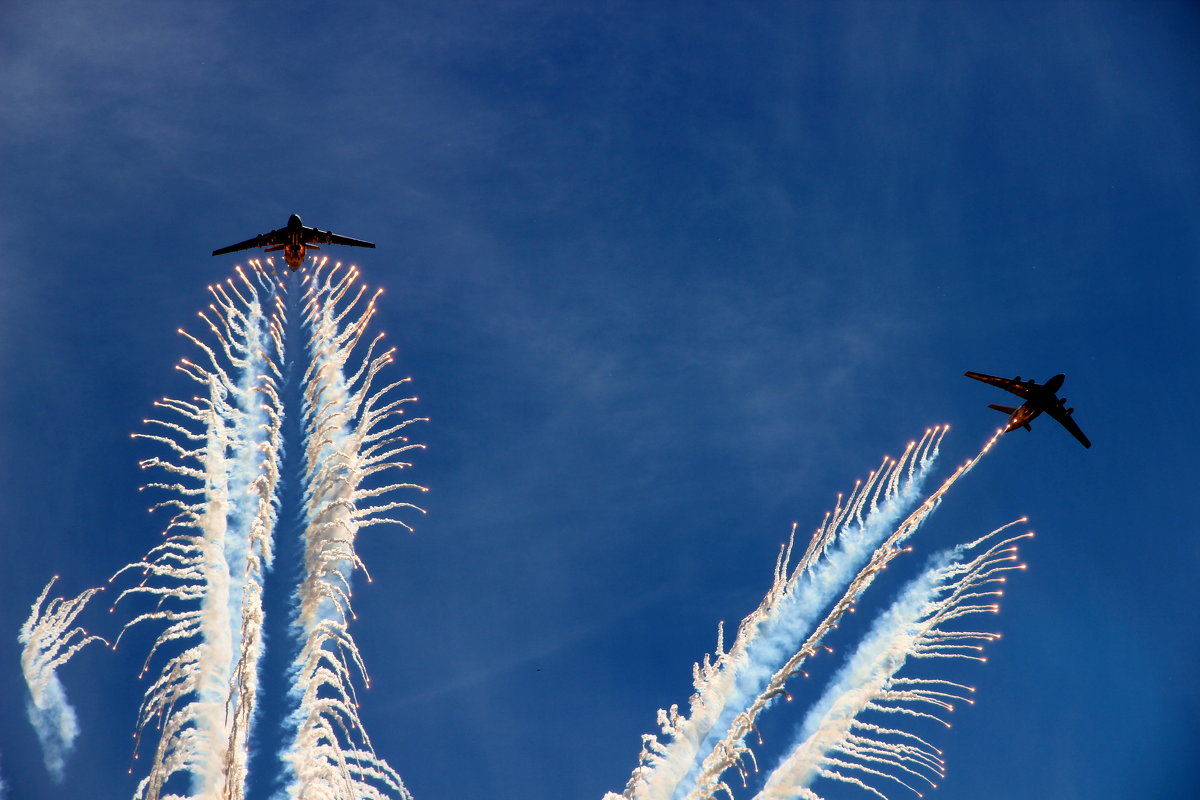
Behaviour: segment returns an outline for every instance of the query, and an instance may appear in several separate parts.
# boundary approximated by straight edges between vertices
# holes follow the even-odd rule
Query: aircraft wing
[[[375,248],[375,244],[370,242],[336,234],[330,231],[325,231],[305,226],[304,231],[304,240],[306,244],[332,244]]]
[[[1068,413],[1062,406],[1057,405],[1046,411],[1050,416],[1057,421],[1081,443],[1086,448],[1090,448],[1091,443],[1073,419],[1072,415]]]
[[[340,235],[331,233],[329,243],[339,245],[356,246],[370,248],[376,248],[375,244],[370,242]]]
[[[275,235],[277,231],[259,235],[253,238],[239,243],[212,251],[213,256],[259,247],[265,247],[276,243],[276,239]]]
[[[1015,395],[1026,399],[1031,395],[1028,386],[1023,382],[1016,380],[1003,378],[975,372],[968,371],[963,374],[967,377],[1001,388]]]

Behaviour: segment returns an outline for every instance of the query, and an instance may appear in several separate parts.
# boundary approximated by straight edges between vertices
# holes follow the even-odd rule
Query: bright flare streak
[[[393,351],[375,354],[383,334],[372,339],[354,367],[348,364],[374,313],[375,296],[359,309],[365,291],[354,267],[343,272],[340,262],[327,272],[324,258],[305,279],[307,288],[303,319],[309,331],[310,364],[303,378],[306,471],[305,488],[304,576],[301,583],[296,624],[302,648],[294,664],[295,736],[284,757],[292,772],[287,796],[307,800],[411,798],[397,773],[373,749],[360,720],[354,689],[355,674],[370,684],[361,655],[347,627],[354,615],[350,604],[352,572],[365,566],[356,553],[355,541],[360,528],[391,522],[409,528],[405,522],[384,515],[394,509],[421,510],[409,502],[385,500],[401,489],[425,490],[413,484],[395,483],[372,489],[362,488],[363,480],[378,472],[408,468],[404,453],[423,446],[409,443],[403,429],[420,418],[399,419],[413,398],[394,395],[408,380],[392,381],[379,390],[372,387],[378,372],[393,361]]]
[[[281,374],[276,362],[282,358],[282,311],[275,282],[258,264],[252,264],[253,281],[239,267],[236,279],[209,287],[214,301],[199,317],[208,325],[214,345],[182,332],[205,356],[203,365],[185,359],[179,367],[205,389],[190,402],[165,399],[155,404],[176,413],[180,421],[148,420],[160,433],[134,434],[165,445],[172,456],[146,459],[141,466],[160,468],[174,481],[148,484],[172,495],[151,508],[174,509],[163,543],[117,573],[140,569],[145,577],[139,584],[121,592],[114,606],[127,596],[144,595],[157,599],[156,609],[135,616],[121,631],[148,620],[166,623],[146,656],[143,675],[157,653],[174,651],[148,686],[138,716],[138,742],[149,724],[160,732],[149,773],[139,784],[136,796],[148,800],[179,796],[165,788],[174,774],[190,774],[192,795],[225,800],[241,799],[245,793],[246,745],[254,709],[262,641],[262,574],[271,559],[271,540],[275,523],[281,407],[276,380]]]
[[[850,580],[841,597],[798,649],[774,674],[758,697],[735,719],[724,739],[717,743],[706,758],[697,784],[688,796],[688,800],[709,800],[719,791],[732,794],[722,775],[732,767],[736,767],[744,784],[748,773],[744,760],[748,756],[753,762],[753,753],[744,741],[753,729],[758,716],[779,695],[786,695],[785,683],[802,671],[803,663],[825,646],[820,644],[880,572],[895,558],[909,549],[899,546],[914,534],[938,505],[947,491],[973,468],[991,448],[1003,433],[1002,429],[997,431],[976,456],[960,467],[898,525],[877,548],[866,565]]]
[[[670,741],[664,745],[657,736],[645,734],[639,764],[622,796],[638,800],[665,800],[682,797],[701,787],[720,785],[719,774],[739,760],[741,753],[750,752],[740,742],[752,728],[755,711],[746,712],[765,693],[770,698],[785,694],[775,680],[780,667],[800,668],[789,660],[799,647],[805,656],[815,652],[818,641],[809,636],[822,614],[872,555],[884,540],[919,496],[920,487],[935,460],[945,428],[928,429],[919,442],[911,442],[898,460],[887,459],[835,507],[812,537],[804,554],[792,565],[795,529],[777,559],[772,585],[759,607],[741,622],[731,648],[724,652],[723,625],[719,630],[715,660],[707,655],[693,669],[694,688],[687,717],[675,706],[659,712],[659,724]]]
[[[955,702],[968,702],[972,688],[943,680],[896,677],[909,658],[962,658],[980,660],[981,644],[998,638],[998,634],[946,629],[943,625],[960,617],[993,611],[995,605],[978,601],[997,594],[993,585],[1003,581],[1002,573],[1013,570],[1010,545],[1022,536],[998,542],[977,556],[971,554],[985,542],[1018,523],[1020,519],[977,540],[934,557],[929,567],[902,590],[898,599],[879,618],[806,717],[795,744],[767,780],[756,800],[786,800],[798,796],[815,798],[810,786],[819,777],[853,783],[883,798],[883,793],[863,780],[839,770],[849,770],[889,780],[920,794],[912,783],[934,786],[945,774],[940,750],[908,731],[885,728],[858,719],[867,710],[915,718],[930,718],[947,725],[940,712],[953,710]]]
[[[56,580],[56,575],[45,587],[32,607],[30,616],[22,627],[18,639],[22,645],[21,666],[30,694],[26,712],[38,735],[47,769],[56,781],[62,780],[66,759],[79,732],[75,713],[56,674],[57,668],[64,664],[89,643],[96,642],[108,643],[101,637],[90,635],[81,627],[71,627],[76,618],[99,588],[88,589],[71,600],[56,598],[43,608],[50,589]]]
[[[239,800],[244,796],[250,730],[254,714],[263,637],[262,580],[271,562],[280,465],[285,314],[284,284],[270,258],[209,289],[213,302],[198,315],[210,333],[203,339],[181,330],[203,357],[181,360],[177,368],[204,388],[189,400],[160,399],[153,404],[173,417],[143,421],[151,429],[133,436],[156,442],[168,452],[140,462],[168,476],[144,487],[168,493],[149,510],[171,510],[162,543],[112,577],[141,572],[141,581],[119,593],[110,611],[127,597],[149,599],[153,605],[126,622],[116,642],[135,624],[152,621],[163,624],[141,668],[144,677],[160,653],[165,661],[148,684],[138,715],[138,747],[148,726],[159,731],[152,764],[134,796],[148,800],[176,800],[178,776],[191,777],[190,797]],[[300,273],[310,358],[303,380],[305,560],[296,625],[302,651],[294,664],[295,740],[284,757],[291,774],[290,795],[305,798],[409,798],[397,773],[374,753],[358,716],[354,676],[370,681],[349,629],[352,572],[363,565],[353,547],[360,528],[392,522],[412,529],[389,513],[400,509],[421,510],[412,503],[391,499],[399,489],[425,489],[409,483],[362,484],[377,473],[406,468],[405,453],[422,445],[410,444],[403,429],[420,419],[401,418],[412,398],[397,395],[407,378],[375,388],[377,373],[394,360],[394,349],[376,354],[382,335],[374,337],[351,370],[346,366],[374,314],[378,291],[365,302],[357,271],[336,265],[321,279],[327,261],[314,259],[314,269]],[[23,630],[24,664],[36,710],[50,721],[47,752],[64,753],[77,729],[53,671],[95,638],[69,626],[96,589],[68,602],[56,599],[42,612],[48,585]]]
[[[675,706],[658,714],[662,732],[672,740],[665,745],[652,735],[644,735],[639,764],[621,796],[607,794],[606,800],[623,797],[633,800],[708,800],[720,792],[733,795],[722,775],[735,767],[744,781],[750,769],[756,769],[753,752],[744,740],[754,730],[758,715],[778,697],[788,697],[786,681],[803,673],[803,662],[826,647],[821,642],[890,561],[908,549],[901,547],[939,504],[946,492],[978,463],[1004,432],[999,429],[975,457],[961,466],[895,528],[890,527],[911,503],[920,480],[926,474],[945,428],[929,429],[920,443],[913,443],[899,462],[884,461],[885,478],[870,478],[828,516],[789,576],[790,545],[780,554],[774,583],[761,605],[742,622],[733,646],[723,654],[720,630],[716,660],[707,657],[692,669],[696,691],[690,700],[691,715],[684,717]],[[864,499],[865,489],[881,486],[886,498],[899,508],[886,515],[887,525],[866,547],[870,558],[848,559],[832,567],[827,562],[839,561],[837,545],[850,538],[837,535],[866,508],[877,515],[877,488],[870,490],[870,503]],[[832,604],[832,609],[818,622],[797,613],[805,604],[781,602],[802,595],[816,584],[823,584],[821,594],[827,595],[816,613]],[[762,638],[772,646],[758,647],[764,620],[778,617],[794,643],[783,651],[771,635]],[[755,697],[735,689],[740,675],[755,675],[764,670],[769,674]],[[817,566],[826,567],[828,580],[824,580]],[[915,458],[913,448],[925,454]]]

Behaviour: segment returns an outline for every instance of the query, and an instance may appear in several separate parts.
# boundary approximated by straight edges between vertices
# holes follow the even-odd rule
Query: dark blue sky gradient
[[[1008,437],[949,497],[915,542],[914,571],[930,553],[1027,514],[1039,536],[1024,548],[1031,569],[1011,583],[988,664],[960,670],[979,697],[936,742],[947,751],[948,776],[935,798],[1194,798],[1200,791],[1194,744],[1200,732],[1196,430],[1200,292],[1200,10],[1186,2],[495,3],[187,3],[17,0],[0,6],[0,499],[3,503],[0,627],[11,639],[0,665],[0,772],[11,800],[130,797],[141,767],[126,775],[147,630],[119,655],[90,650],[61,671],[84,728],[62,786],[50,783],[25,718],[15,635],[44,581],[60,572],[62,593],[95,585],[154,544],[160,527],[136,491],[149,445],[129,438],[157,397],[192,392],[172,364],[190,350],[175,328],[196,328],[206,285],[226,277],[236,260],[209,251],[282,224],[288,215],[380,244],[376,251],[337,251],[385,289],[379,320],[431,419],[411,478],[431,488],[415,534],[371,528],[359,542],[376,582],[356,594],[356,635],[375,681],[363,701],[366,730],[418,798],[596,799],[624,785],[658,708],[687,701],[692,663],[713,647],[718,619],[735,624],[767,590],[777,547],[795,520],[806,535],[852,483],[933,423],[952,423],[940,475],[973,454],[1003,419],[985,407],[1006,397],[960,376],[964,369],[1045,379],[1056,372],[1094,447],[1087,452],[1050,421]],[[289,565],[286,546],[267,593],[275,624],[264,687],[279,693]],[[799,708],[768,713],[764,765],[803,719]],[[277,749],[279,704],[265,707],[256,753]],[[267,797],[272,776],[257,770],[253,798]],[[101,602],[91,628],[111,630]],[[830,799],[867,795],[833,785]]]

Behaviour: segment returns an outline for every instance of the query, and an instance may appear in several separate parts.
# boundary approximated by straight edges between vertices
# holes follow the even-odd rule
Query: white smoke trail
[[[143,468],[161,468],[180,483],[149,483],[174,495],[152,507],[177,510],[164,532],[165,541],[112,577],[140,567],[144,579],[116,599],[144,595],[157,600],[154,610],[138,614],[123,627],[121,635],[139,623],[155,620],[167,623],[152,646],[142,669],[144,675],[156,654],[173,652],[146,691],[138,716],[138,742],[151,722],[160,731],[151,769],[138,786],[136,797],[154,800],[164,796],[166,783],[177,773],[190,774],[192,795],[207,798],[241,798],[244,793],[247,737],[253,714],[261,640],[261,584],[263,568],[270,562],[278,467],[281,408],[276,380],[281,375],[275,361],[282,357],[282,308],[275,283],[258,262],[252,262],[254,282],[238,267],[238,281],[212,287],[211,314],[201,313],[216,342],[215,348],[182,331],[205,355],[204,367],[185,359],[178,368],[206,389],[191,402],[163,399],[154,405],[173,412],[181,421],[145,420],[163,432],[134,435],[164,444],[173,456],[144,460]]]
[[[887,779],[921,794],[911,783],[919,781],[934,787],[943,774],[942,752],[915,734],[862,721],[858,718],[867,711],[935,720],[949,726],[938,712],[953,711],[955,701],[973,702],[964,695],[974,688],[942,680],[896,677],[908,658],[961,658],[981,660],[982,643],[998,639],[1000,634],[946,629],[943,625],[960,617],[999,610],[994,598],[1003,594],[995,585],[1004,582],[1003,573],[1018,569],[1015,542],[1023,536],[1006,539],[967,561],[967,557],[981,544],[1024,520],[1015,521],[981,538],[934,557],[930,566],[902,590],[898,599],[878,619],[804,720],[796,743],[768,779],[755,800],[788,800],[794,797],[816,798],[810,787],[819,776],[854,784],[886,799],[883,792],[866,782],[873,777]],[[846,770],[857,771],[867,779],[845,774]]]
[[[271,561],[279,472],[284,311],[278,287],[261,263],[253,260],[254,282],[239,267],[237,281],[211,288],[215,302],[202,317],[212,331],[214,346],[188,336],[207,357],[204,367],[185,360],[179,368],[205,388],[205,397],[157,402],[179,421],[146,420],[158,432],[137,435],[166,445],[171,455],[142,462],[168,472],[168,481],[149,485],[173,494],[154,507],[175,509],[162,544],[116,574],[140,568],[144,579],[118,596],[156,600],[153,610],[137,614],[121,631],[153,619],[165,624],[146,657],[143,674],[160,653],[165,660],[138,710],[138,740],[151,722],[160,731],[152,766],[135,795],[150,800],[182,798],[166,786],[189,775],[192,797],[242,800],[262,647],[262,578]],[[355,676],[370,684],[359,650],[349,632],[353,571],[363,566],[354,546],[359,529],[380,523],[408,525],[388,512],[419,507],[390,497],[399,490],[424,488],[376,476],[389,470],[406,468],[408,418],[401,418],[411,398],[396,394],[408,378],[374,389],[373,380],[392,360],[392,350],[377,353],[382,333],[354,355],[375,312],[376,295],[367,301],[356,270],[321,261],[300,279],[307,284],[302,322],[308,331],[308,367],[302,379],[304,568],[295,623],[300,649],[293,666],[294,740],[282,755],[289,774],[288,798],[339,800],[411,797],[397,774],[373,749],[359,716]],[[745,742],[761,711],[775,701],[834,626],[938,504],[945,492],[983,457],[998,435],[903,520],[930,469],[945,430],[934,427],[895,461],[888,459],[828,514],[793,567],[793,537],[779,554],[771,588],[758,608],[743,621],[728,652],[719,628],[715,661],[708,655],[694,669],[695,692],[686,718],[674,707],[658,715],[667,744],[647,734],[637,769],[621,797],[631,800],[705,800],[728,788],[722,775],[733,766],[745,777],[753,754]],[[911,774],[938,774],[941,762],[913,735],[853,721],[828,713],[812,725],[824,747],[788,761],[777,778],[801,796],[816,797],[798,784],[813,772],[872,788],[837,767],[898,779],[876,765]],[[71,601],[54,600],[43,614],[47,585],[22,631],[23,661],[32,697],[48,710],[50,747],[65,751],[77,733],[54,670],[96,637],[69,627],[95,589]],[[898,703],[942,702],[950,695],[944,682],[889,676],[840,689],[824,713],[877,686],[865,708],[920,714]],[[977,609],[963,605],[974,593],[946,606],[905,652],[918,656],[950,653],[980,634],[945,632],[936,625]],[[975,578],[963,577],[954,586],[975,587],[1003,568],[977,558]]]
[[[88,602],[101,588],[89,589],[72,599],[55,598],[43,609],[47,596],[58,576],[54,577],[45,587],[33,605],[29,617],[22,627],[17,640],[23,645],[21,660],[24,677],[30,692],[27,712],[41,743],[46,768],[55,781],[62,781],[66,759],[79,733],[75,712],[56,673],[57,668],[68,661],[90,642],[106,642],[102,637],[88,634],[82,627],[70,627]]]
[[[639,765],[623,795],[628,798],[665,800],[685,795],[701,774],[706,755],[714,750],[751,701],[761,693],[776,670],[799,647],[828,606],[920,495],[920,487],[934,461],[945,429],[938,427],[927,430],[919,442],[911,442],[898,460],[887,459],[845,498],[839,496],[835,510],[827,514],[799,561],[791,568],[791,555],[795,532],[777,560],[772,586],[759,607],[742,621],[730,650],[723,651],[723,630],[719,630],[715,662],[707,656],[693,668],[695,689],[686,718],[675,707],[658,713],[663,733],[672,739],[665,745],[652,735],[645,735]]]
[[[246,536],[227,539],[227,556],[232,564],[244,563],[240,579],[236,570],[230,576],[238,592],[231,593],[230,613],[240,616],[240,625],[234,629],[238,649],[226,700],[226,713],[231,723],[224,763],[226,772],[223,800],[238,800],[244,793],[249,752],[248,740],[256,706],[259,662],[263,649],[263,578],[273,559],[273,538],[278,512],[277,486],[280,478],[282,403],[276,381],[283,377],[270,352],[281,361],[284,357],[283,331],[287,321],[282,298],[273,286],[274,313],[267,318],[252,287],[253,302],[244,303],[251,311],[250,317],[232,317],[240,322],[246,353],[256,353],[260,363],[270,368],[272,374],[251,375],[251,369],[243,370],[246,428],[250,441],[234,474],[235,488],[232,496],[239,507],[234,514]],[[259,261],[252,262],[261,284],[271,278]],[[256,404],[254,391],[263,395]],[[234,605],[240,593],[240,607]]]
[[[145,657],[143,676],[162,658],[138,712],[138,747],[150,724],[159,732],[152,764],[134,796],[151,800],[182,798],[174,783],[190,777],[190,797],[237,800],[244,796],[250,731],[253,722],[262,647],[262,580],[271,562],[280,465],[285,314],[273,265],[251,260],[252,276],[238,268],[236,278],[210,289],[214,302],[200,315],[212,333],[208,343],[181,331],[203,354],[200,365],[186,359],[177,367],[205,389],[190,401],[165,399],[155,403],[173,417],[145,421],[154,431],[134,435],[164,445],[169,454],[144,460],[142,467],[163,469],[168,479],[145,486],[170,494],[150,509],[172,509],[162,543],[109,579],[141,569],[141,582],[120,592],[113,605],[139,597],[153,604],[125,623],[113,649],[130,628],[151,620],[164,624]],[[382,334],[370,342],[355,368],[346,368],[375,311],[375,297],[353,317],[366,289],[357,284],[357,270],[336,266],[323,276],[324,261],[302,279],[308,284],[304,317],[309,336],[309,365],[303,379],[305,560],[295,625],[301,648],[294,666],[295,740],[283,757],[292,777],[289,794],[307,798],[409,798],[397,773],[374,752],[359,719],[353,673],[370,682],[349,629],[352,572],[363,565],[353,547],[360,528],[389,522],[409,526],[387,512],[418,507],[392,498],[396,491],[423,487],[378,479],[378,473],[408,467],[403,455],[413,448],[403,433],[415,419],[401,419],[411,398],[397,395],[407,378],[376,389],[375,377],[392,359],[393,350],[377,353]],[[74,718],[52,671],[87,643],[66,629],[95,589],[68,604],[58,600],[42,615],[47,586],[22,634],[31,695],[52,712],[50,746],[75,738]]]
[[[1004,433],[1000,428],[975,457],[963,464],[897,526],[875,551],[868,562],[849,583],[829,613],[815,628],[801,647],[777,670],[758,697],[735,719],[724,739],[716,744],[706,758],[695,787],[688,795],[688,800],[709,800],[719,791],[733,795],[722,776],[730,767],[736,767],[745,786],[748,771],[742,760],[747,756],[753,761],[753,753],[744,741],[754,727],[758,714],[779,697],[788,697],[785,686],[788,680],[803,672],[802,664],[822,647],[821,642],[882,570],[896,557],[907,550],[900,547],[923,523],[938,505],[946,492],[975,466]]]
[[[805,594],[801,585],[815,577],[813,559],[831,553],[830,520],[845,519],[846,512],[839,506],[814,535],[805,554],[787,578],[791,547],[780,553],[774,583],[760,607],[743,621],[732,649],[722,654],[720,631],[716,660],[711,663],[708,656],[693,668],[696,691],[690,701],[692,714],[685,719],[675,706],[658,714],[663,733],[673,738],[667,746],[645,734],[639,763],[622,795],[607,794],[606,800],[624,797],[633,800],[708,800],[720,792],[733,795],[723,776],[728,769],[737,768],[744,785],[749,768],[743,760],[754,756],[744,739],[754,730],[758,715],[779,697],[787,697],[786,682],[801,673],[804,662],[823,648],[822,641],[886,565],[903,551],[899,546],[918,529],[953,484],[972,469],[1003,433],[998,430],[976,457],[965,463],[888,534],[889,527],[912,501],[912,493],[902,499],[870,546],[878,545],[858,574],[849,577],[865,558],[828,573],[840,579],[817,582],[827,594],[816,613],[832,604],[832,609],[814,628],[811,616],[805,615],[806,625],[787,626],[795,649],[790,656],[774,642],[768,647],[757,648],[750,646],[758,636],[763,614],[785,609],[779,599]],[[728,691],[730,673],[761,674],[764,670],[770,675],[754,698]],[[909,489],[928,471],[928,457],[915,461],[908,450],[909,468],[904,488]],[[898,495],[900,470],[895,468],[888,477],[887,492]],[[864,501],[856,491],[847,506],[853,515],[862,512]],[[945,430],[932,429],[917,447],[930,448],[930,436],[936,436],[935,448]],[[714,723],[730,719],[727,728]],[[708,710],[715,706],[721,710],[717,715]],[[794,612],[803,606],[794,605],[788,610]]]
[[[386,499],[400,489],[426,490],[410,483],[392,483],[367,489],[362,482],[379,472],[411,466],[402,460],[406,452],[423,445],[410,444],[403,430],[421,418],[400,419],[412,398],[393,395],[408,379],[391,382],[377,390],[371,385],[380,370],[393,361],[393,349],[376,354],[382,334],[372,339],[350,375],[347,366],[374,315],[377,293],[357,312],[366,292],[355,267],[344,269],[339,262],[325,273],[326,259],[303,278],[307,284],[304,320],[309,332],[310,365],[303,379],[303,412],[306,469],[305,488],[304,576],[298,592],[297,628],[302,647],[294,665],[295,737],[284,757],[291,770],[288,798],[352,800],[410,796],[397,773],[373,749],[359,717],[353,679],[357,672],[369,689],[369,677],[347,624],[353,616],[351,572],[364,566],[354,549],[358,531],[373,524],[394,523],[411,529],[404,521],[386,516],[393,509],[421,510],[410,502]]]

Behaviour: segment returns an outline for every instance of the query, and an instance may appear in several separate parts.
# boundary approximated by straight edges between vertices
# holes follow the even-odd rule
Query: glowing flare
[[[56,670],[89,644],[95,642],[108,643],[102,637],[88,634],[82,627],[71,627],[92,597],[104,587],[89,589],[72,599],[55,598],[47,604],[45,599],[59,576],[55,575],[47,584],[31,608],[30,615],[20,630],[18,641],[22,644],[21,663],[23,675],[30,694],[27,709],[30,720],[38,735],[47,769],[56,780],[62,779],[66,759],[78,734],[78,726],[74,711],[56,674]]]
[[[802,673],[801,663],[818,650],[820,638],[833,626],[878,569],[879,562],[894,557],[900,537],[889,534],[916,497],[920,485],[936,457],[945,428],[928,429],[918,442],[910,442],[899,459],[887,458],[847,495],[839,494],[801,556],[794,561],[795,529],[777,557],[772,585],[759,607],[741,622],[730,651],[706,657],[693,668],[694,693],[686,716],[675,706],[658,713],[661,735],[671,740],[665,744],[655,735],[645,735],[638,765],[622,796],[637,800],[666,800],[688,796],[702,797],[726,788],[720,776],[732,765],[744,772],[742,758],[754,758],[744,740],[753,730],[758,713],[777,697],[787,696],[782,684],[790,676]],[[836,598],[859,569],[858,590]],[[833,602],[835,608],[822,623],[819,617]]]
[[[818,776],[854,784],[884,798],[883,792],[844,771],[848,770],[893,781],[919,794],[907,781],[916,778],[936,788],[935,779],[944,776],[942,752],[912,733],[892,728],[883,728],[859,719],[867,711],[934,720],[949,728],[950,724],[936,714],[937,708],[952,713],[955,701],[974,702],[962,693],[973,693],[975,688],[944,680],[900,677],[896,675],[910,658],[961,658],[984,660],[963,650],[980,651],[983,647],[963,642],[991,641],[995,634],[945,629],[949,621],[991,609],[971,601],[988,594],[979,590],[1000,580],[1001,573],[1014,568],[1006,564],[1005,546],[1024,536],[1003,541],[972,557],[972,552],[1020,521],[1005,526],[981,538],[935,557],[928,568],[902,590],[898,599],[880,617],[807,716],[797,740],[777,768],[772,771],[756,800],[781,800],[798,796],[816,797],[810,787]],[[918,710],[923,706],[933,706],[934,712]]]
[[[402,489],[426,490],[414,484],[395,482],[369,489],[360,487],[364,479],[377,473],[410,466],[401,455],[423,446],[409,443],[402,431],[422,418],[398,419],[415,398],[395,395],[410,379],[395,380],[376,390],[374,384],[381,370],[393,361],[394,348],[376,355],[382,333],[369,340],[355,367],[349,366],[375,311],[375,294],[355,316],[366,293],[355,268],[343,271],[340,261],[323,275],[327,261],[321,260],[305,278],[306,293],[301,317],[309,332],[309,364],[302,378],[305,478],[304,574],[299,590],[298,625],[302,647],[294,664],[295,730],[292,745],[284,756],[292,772],[287,792],[290,797],[355,798],[410,797],[397,773],[373,751],[358,714],[360,707],[354,692],[355,673],[369,689],[370,680],[357,647],[346,626],[356,616],[351,606],[351,573],[360,568],[371,579],[355,548],[356,535],[364,527],[389,522],[411,529],[405,521],[384,515],[397,509],[423,510],[408,501],[387,499]]]
[[[150,508],[175,511],[163,532],[164,540],[141,560],[119,570],[110,581],[129,571],[142,571],[142,581],[118,593],[110,612],[125,598],[139,595],[157,598],[156,609],[136,615],[124,625],[112,648],[131,627],[148,621],[164,624],[144,660],[139,678],[149,673],[157,653],[180,651],[166,660],[147,688],[138,714],[136,738],[139,749],[148,725],[159,733],[149,772],[138,786],[137,797],[149,800],[176,795],[165,787],[176,773],[190,774],[194,791],[205,797],[241,798],[244,793],[247,739],[255,701],[258,659],[262,646],[261,580],[264,567],[270,560],[276,501],[281,405],[274,377],[281,375],[283,309],[276,284],[257,261],[249,274],[239,267],[236,278],[208,287],[214,301],[199,316],[207,324],[215,346],[180,330],[204,355],[203,364],[184,358],[177,367],[205,389],[190,402],[162,398],[153,405],[176,414],[179,421],[146,420],[158,432],[133,434],[167,447],[169,456],[144,459],[140,467],[161,469],[179,481],[152,482],[143,487],[165,491],[168,497]]]

